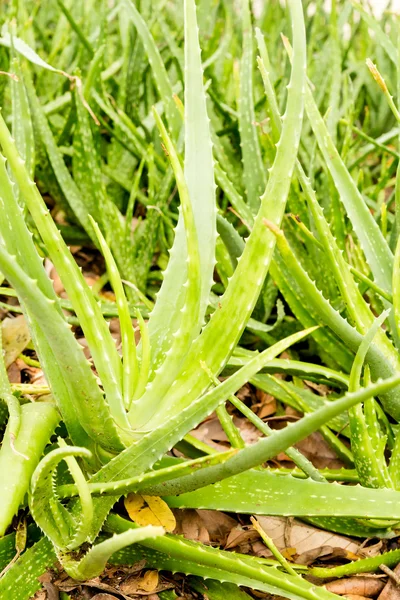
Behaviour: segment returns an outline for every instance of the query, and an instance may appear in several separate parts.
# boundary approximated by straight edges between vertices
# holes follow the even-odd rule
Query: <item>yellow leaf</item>
[[[154,496],[148,496],[130,493],[125,500],[125,507],[131,519],[141,526],[152,525],[159,526],[163,526],[166,531],[171,532],[176,528],[176,521],[172,512],[168,506],[161,498]]]
[[[153,592],[157,588],[159,580],[159,575],[157,571],[147,571],[144,575],[138,586],[142,590],[148,592]]]

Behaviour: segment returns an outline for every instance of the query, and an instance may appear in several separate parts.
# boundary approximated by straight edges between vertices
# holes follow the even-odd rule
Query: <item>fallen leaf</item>
[[[269,416],[275,414],[276,410],[276,399],[271,395],[263,391],[264,390],[257,389],[256,392],[257,403],[252,405],[252,410],[256,413],[258,417],[262,419]]]
[[[330,546],[320,546],[319,548],[315,548],[302,553],[296,558],[296,563],[308,566],[312,564],[319,558],[326,556],[332,556],[333,548]]]
[[[117,596],[112,595],[107,593],[99,593],[92,597],[91,600],[116,600]]]
[[[29,343],[31,338],[29,330],[24,316],[21,315],[15,318],[11,318],[7,317],[3,320],[1,328],[2,335],[3,353],[6,369],[14,362]]]
[[[327,385],[323,384],[317,384],[317,383],[306,380],[304,380],[304,383],[310,388],[316,391],[322,396],[326,396],[330,393],[330,389]]]
[[[315,465],[319,469],[327,468],[332,469],[338,469],[344,466],[344,463],[337,456],[335,452],[324,439],[320,432],[314,432],[303,440],[294,446]]]
[[[368,597],[373,597],[379,594],[385,586],[385,582],[380,579],[369,577],[348,577],[350,578],[336,580],[325,584],[326,589],[333,593],[340,595],[346,595],[350,594]]]
[[[175,529],[175,534],[182,534],[187,539],[200,542],[206,544],[210,544],[210,536],[200,516],[195,509],[184,509],[175,511],[177,525]]]
[[[231,530],[228,537],[226,542],[225,549],[231,549],[239,547],[241,548],[242,546],[259,538],[259,534],[253,528],[243,529],[240,525]],[[243,552],[242,548],[240,551]]]
[[[215,542],[222,547],[226,542],[227,538],[231,530],[237,526],[237,521],[233,518],[220,511],[208,510],[201,510],[199,509],[195,511],[200,518],[209,535],[211,542]]]
[[[221,426],[219,420],[214,414],[204,421],[194,430],[190,433],[197,439],[206,443],[212,448],[217,451],[223,451],[227,449],[228,441],[227,437]]]
[[[380,594],[377,600],[400,600],[400,587],[396,583],[396,582],[389,578],[389,580]],[[400,564],[393,570],[395,575],[400,576]]]
[[[144,575],[142,579],[139,583],[139,588],[145,591],[150,592],[154,592],[158,586],[159,580],[159,573],[155,570],[148,570]]]
[[[153,570],[147,572],[142,576],[137,575],[128,577],[128,578],[118,586],[121,594],[130,596],[134,595],[151,597],[155,593],[174,588],[173,584],[167,581],[161,581],[158,572]]]
[[[15,361],[8,367],[7,372],[8,378],[10,382],[16,384],[20,384],[22,380],[21,377],[21,371],[23,368],[24,362],[20,359],[18,359]]]
[[[235,416],[233,419],[234,424],[239,430],[242,438],[246,445],[251,445],[258,441],[262,434],[259,429],[256,428],[248,419],[244,418],[239,418]]]
[[[295,548],[298,555],[314,549],[329,546],[333,549],[338,548],[342,548],[348,553],[356,554],[360,546],[349,538],[326,531],[321,530],[310,525],[307,525],[295,519],[291,521],[290,528],[288,519],[277,517],[268,517],[258,516],[258,520],[264,530],[273,541],[280,551],[291,546]]]
[[[125,500],[125,506],[130,518],[138,524],[142,526],[150,525],[163,526],[167,532],[171,532],[176,528],[176,521],[173,513],[164,500],[156,496],[143,496],[145,495],[130,493]]]

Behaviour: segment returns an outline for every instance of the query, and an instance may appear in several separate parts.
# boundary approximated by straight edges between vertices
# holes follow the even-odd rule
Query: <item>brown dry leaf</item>
[[[347,594],[346,596],[347,600],[367,600],[369,599],[364,596],[363,596],[352,594]]]
[[[6,317],[3,321],[1,326],[2,332],[3,355],[6,367],[7,368],[12,364],[26,347],[31,339],[29,330],[24,316],[20,315],[19,317],[13,318]]]
[[[238,399],[244,402],[244,401],[248,399],[252,396],[252,392],[249,384],[246,384],[246,385],[239,389],[236,395]]]
[[[145,495],[130,493],[125,500],[125,507],[131,519],[142,526],[151,525],[163,526],[168,532],[172,532],[176,526],[176,521],[173,513],[164,500],[156,496],[143,496]]]
[[[210,543],[210,537],[202,519],[195,509],[175,510],[175,515],[177,523],[175,531],[176,534],[182,534],[187,539],[200,542],[206,544]]]
[[[240,525],[231,530],[229,534],[225,545],[225,549],[231,549],[239,547],[241,552],[243,552],[242,548],[247,545],[250,547],[250,543],[258,539],[260,534],[252,528],[243,529]]]
[[[349,538],[336,534],[324,531],[296,520],[292,520],[289,528],[287,519],[279,517],[269,517],[257,516],[258,520],[260,524],[269,537],[273,540],[278,549],[282,550],[289,547],[295,548],[298,555],[314,549],[329,546],[333,549],[338,548],[345,550],[347,554],[355,555],[359,549],[359,545]]]
[[[344,466],[344,463],[338,458],[336,454],[322,436],[320,432],[314,432],[303,440],[294,446],[313,463],[319,469],[327,468],[332,469],[338,469]]]
[[[315,391],[316,391],[322,396],[326,396],[330,393],[330,389],[327,385],[323,384],[317,384],[317,383],[306,380],[304,380],[304,382],[307,386]]]
[[[202,510],[198,509],[196,511],[208,533],[211,542],[215,542],[219,545],[223,546],[224,545],[231,530],[237,526],[237,521],[233,518],[220,511],[208,510]]]
[[[8,367],[7,372],[8,378],[10,382],[16,384],[20,384],[22,380],[21,377],[21,371],[23,368],[24,362],[20,359],[18,359],[15,361]]]
[[[258,417],[262,419],[271,415],[275,414],[276,410],[276,399],[262,390],[258,389],[257,388],[256,393],[257,403],[252,405],[252,410],[256,413]]]
[[[369,598],[374,597],[380,593],[385,586],[385,582],[380,579],[369,577],[348,577],[350,578],[336,580],[325,584],[326,589],[333,593],[340,595],[345,595],[352,594],[364,596]]]
[[[242,438],[246,445],[251,445],[258,441],[262,434],[259,429],[256,428],[248,419],[244,418],[239,418],[235,416],[233,419],[234,424],[239,430]]]
[[[199,440],[204,442],[217,451],[222,451],[226,450],[228,441],[226,436],[217,417],[213,414],[207,419],[197,428],[190,433]]]
[[[400,600],[400,586],[396,585],[396,582],[389,578],[389,580],[380,594],[377,600]],[[400,576],[400,564],[393,570],[395,575]]]
[[[307,566],[312,564],[319,558],[326,556],[332,556],[333,552],[333,548],[330,546],[320,546],[322,547],[312,549],[302,553],[296,558],[296,563],[302,564]]]
[[[91,600],[116,600],[117,596],[112,595],[107,593],[100,593],[93,596]]]
[[[367,546],[363,544],[361,545],[359,553],[358,553],[360,557],[372,557],[380,555],[381,553],[385,551],[383,547],[383,542],[384,541],[380,540],[378,542],[372,545]]]
[[[222,512],[210,510],[204,510],[186,509],[184,510],[175,510],[175,514],[177,525],[174,533],[184,535],[185,538],[204,543],[215,543],[220,546],[224,546],[229,535],[233,528],[236,528],[237,524],[236,520]]]

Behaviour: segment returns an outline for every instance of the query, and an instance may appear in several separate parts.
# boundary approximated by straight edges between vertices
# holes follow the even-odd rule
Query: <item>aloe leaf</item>
[[[248,364],[219,386],[190,404],[185,410],[178,412],[164,420],[162,424],[147,434],[108,463],[90,479],[90,483],[98,483],[133,477],[148,470],[163,454],[169,450],[219,405],[235,392],[270,360],[292,344],[309,334],[311,330],[306,330],[285,338],[253,359]],[[95,499],[95,508],[96,522],[93,527],[92,540],[97,533],[117,497],[112,497],[105,499]]]
[[[257,128],[255,124],[254,97],[253,87],[254,83],[254,64],[253,33],[249,0],[242,0],[242,22],[243,50],[240,68],[239,118],[239,125],[243,163],[243,177],[248,203],[255,213],[260,205],[260,198],[264,191],[266,183],[265,171],[263,166]]]
[[[165,532],[162,527],[147,526],[137,529],[129,529],[110,538],[92,547],[79,561],[67,555],[60,555],[61,562],[66,572],[72,577],[77,580],[85,581],[98,576],[103,572],[111,555],[123,548],[130,545],[141,542],[147,539],[163,536]]]
[[[293,312],[304,327],[310,327],[317,324],[317,318],[312,317],[313,312],[308,304],[307,306],[304,298],[300,299],[296,293],[296,286],[294,281],[289,272],[284,272],[282,260],[279,260],[279,254],[275,256],[271,263],[270,272]],[[330,365],[339,365],[346,370],[350,370],[353,358],[352,354],[331,331],[324,329],[318,329],[312,334],[314,339],[318,342],[324,361]],[[241,237],[225,218],[218,215],[217,223],[219,232],[229,252],[233,266],[237,266],[237,261],[244,249],[244,243]],[[331,360],[334,355],[336,363]]]
[[[44,457],[34,471],[29,492],[29,504],[32,516],[41,529],[57,548],[63,550],[72,550],[77,548],[87,540],[93,517],[93,508],[91,496],[85,479],[74,457],[90,457],[90,453],[87,449],[68,446],[63,443],[61,447],[50,452]],[[78,519],[74,519],[63,505],[59,502],[55,490],[55,478],[58,465],[62,460],[66,461],[71,474],[78,489],[81,510]]]
[[[185,285],[186,291],[184,303],[181,310],[182,314],[180,325],[178,329],[173,335],[173,340],[162,365],[155,373],[154,379],[148,386],[139,404],[133,406],[130,417],[137,427],[147,422],[156,410],[159,398],[164,396],[178,374],[181,365],[187,353],[194,338],[198,335],[200,325],[199,321],[201,288],[201,276],[199,248],[191,202],[183,171],[174,147],[160,118],[155,110],[155,117],[174,170],[181,202],[181,208],[186,234],[187,256],[187,281]]]
[[[121,330],[123,361],[123,394],[125,407],[129,409],[134,395],[135,389],[139,374],[137,359],[135,337],[128,303],[117,267],[110,250],[97,224],[93,221],[92,225],[98,238],[101,249],[106,261],[111,283],[115,294]]]
[[[305,294],[299,279],[292,272],[290,268],[285,262],[279,252],[276,252],[270,271],[273,278],[297,319],[301,322],[304,327],[312,326],[323,322],[315,303]],[[341,338],[334,334],[331,329],[322,328],[313,333],[313,338],[318,344],[319,352],[324,363],[333,368],[340,368],[346,371],[350,371],[354,356],[350,349],[345,345]]]
[[[386,552],[377,556],[358,560],[347,564],[331,568],[327,567],[312,567],[309,572],[314,576],[319,578],[342,577],[349,576],[353,574],[369,573],[379,571],[382,564],[383,564],[389,567],[394,567],[398,564],[400,553],[398,549],[392,551]]]
[[[290,3],[296,51],[289,92],[284,125],[275,160],[255,223],[237,267],[220,302],[219,307],[214,313],[200,336],[193,345],[183,368],[184,375],[177,379],[160,405],[159,414],[155,415],[150,426],[157,425],[165,415],[165,411],[171,412],[178,411],[193,398],[200,395],[209,385],[207,374],[202,375],[199,366],[203,360],[214,374],[218,374],[222,369],[238,341],[256,303],[270,265],[276,240],[264,229],[263,219],[267,217],[279,224],[283,216],[295,162],[301,132],[305,78],[305,52],[304,23],[301,4],[296,0]],[[190,396],[186,393],[189,388]]]
[[[26,404],[21,407],[20,425],[17,439],[14,442],[15,452],[12,448],[10,437],[10,425],[7,426],[6,431],[0,451],[0,475],[2,492],[1,496],[0,523],[0,536],[3,536],[20,506],[28,489],[30,479],[52,434],[59,421],[59,415],[54,405],[47,403]]]
[[[400,519],[400,512],[397,508],[400,496],[400,492],[389,489],[377,489],[331,483],[316,482],[309,479],[301,479],[263,469],[265,470],[250,470],[223,481],[218,482],[211,486],[176,496],[163,497],[171,508],[198,508],[250,514],[305,517],[325,517],[387,519]],[[151,487],[142,492],[149,494]]]
[[[135,282],[135,273],[132,258],[124,248],[124,226],[121,215],[113,202],[108,197],[103,182],[99,158],[94,150],[94,141],[90,125],[89,114],[82,101],[81,92],[78,85],[75,91],[75,103],[77,120],[73,140],[74,144],[73,165],[74,176],[87,208],[86,222],[92,225],[89,215],[93,217],[100,225],[113,252],[123,278]],[[91,226],[88,233],[93,235],[93,230]]]
[[[393,63],[397,66],[398,60],[398,56],[397,49],[388,36],[382,29],[377,21],[374,16],[367,12],[367,10],[358,2],[354,0],[350,0],[352,5],[359,13],[370,29],[372,29],[382,47],[383,47],[389,57]]]
[[[322,382],[334,387],[347,388],[349,384],[349,379],[346,374],[320,365],[285,358],[283,359],[276,359],[272,361],[265,367],[263,371],[269,373],[286,373],[297,376],[303,379],[307,379],[311,381],[315,381]],[[251,355],[247,356],[232,356],[226,367],[233,366],[243,366],[250,359]]]
[[[42,262],[35,248],[32,238],[23,220],[22,211],[17,202],[5,167],[5,159],[0,155],[0,180],[1,186],[0,201],[3,217],[0,222],[0,230],[3,242],[9,253],[16,255],[19,264],[23,264],[25,272],[35,283],[38,288],[52,303],[52,308],[57,314],[59,320],[64,318],[52,285],[43,268]],[[90,446],[92,444],[90,438],[75,417],[73,407],[74,399],[78,397],[80,392],[69,382],[69,373],[67,365],[61,361],[56,360],[49,341],[36,323],[33,312],[28,302],[24,307],[34,342],[53,392],[54,397],[57,401],[74,442]],[[88,368],[89,378],[91,374]]]
[[[346,303],[349,314],[359,331],[363,334],[370,327],[373,321],[372,313],[362,296],[353,278],[348,266],[324,216],[323,211],[318,202],[310,181],[306,175],[299,161],[296,162],[296,174],[301,185],[314,220],[315,226],[336,280],[337,284]],[[270,104],[273,121],[277,130],[281,131],[281,121],[277,106],[275,93],[261,58],[259,64],[263,78],[266,94]],[[390,360],[396,364],[397,360],[397,354],[382,331],[378,342],[380,348],[390,356]],[[260,36],[259,42],[261,51],[263,48],[263,40]]]
[[[134,24],[137,30],[149,59],[150,64],[153,71],[155,82],[164,105],[169,127],[173,137],[177,140],[181,127],[181,120],[173,98],[173,93],[169,79],[163,62],[158,49],[153,39],[145,21],[131,0],[124,0],[127,14]]]
[[[17,77],[19,81],[11,80],[12,106],[12,133],[15,140],[18,151],[22,159],[25,160],[27,170],[31,178],[33,178],[35,165],[35,146],[33,129],[28,101],[24,84],[21,78],[21,71],[18,59],[14,58],[12,62],[13,71]]]
[[[26,68],[24,71],[24,81],[33,118],[35,122],[52,168],[57,179],[59,185],[72,210],[90,237],[95,240],[88,217],[88,209],[80,194],[79,190],[71,176],[65,164],[62,156],[55,142],[53,135],[38,99],[30,76]]]
[[[228,582],[288,598],[294,600],[306,599],[311,600],[337,600],[337,596],[329,592],[323,588],[319,588],[296,576],[289,575],[271,566],[265,561],[244,555],[232,553],[187,540],[178,536],[167,535],[155,540],[147,540],[141,545],[120,553],[111,559],[121,564],[132,563],[144,558],[148,564],[174,571],[187,573]],[[107,527],[112,531],[119,533],[135,527],[135,525],[112,514],[107,521]]]
[[[400,380],[400,375],[396,375],[388,379],[369,386],[328,404],[312,413],[308,413],[298,422],[276,432],[268,438],[261,439],[255,444],[238,451],[236,455],[222,464],[205,469],[200,473],[187,477],[183,477],[175,482],[169,482],[163,486],[164,491],[175,495],[214,483],[259,465],[295,444],[313,431],[320,428],[323,424],[342,412],[361,402],[394,388]]]
[[[379,460],[379,453],[373,446],[372,440],[369,434],[364,413],[361,406],[355,406],[349,412],[349,422],[351,434],[351,446],[355,463],[361,484],[367,487],[379,488],[384,487],[391,487],[392,483],[388,474],[387,469],[382,460]],[[380,327],[388,316],[390,311],[384,311],[375,321],[365,336],[357,352],[350,375],[349,387],[349,391],[355,391],[361,387],[361,375],[365,358],[369,348]]]
[[[210,289],[213,281],[213,271],[215,264],[216,215],[212,149],[203,83],[203,77],[196,19],[196,7],[192,0],[187,0],[184,5],[185,25],[185,176],[193,211],[200,253],[201,282],[199,322],[199,326],[203,323],[204,315],[208,302]],[[180,312],[185,298],[183,286],[187,278],[187,267],[186,262],[187,252],[183,216],[179,219],[169,261],[155,307],[150,316],[149,331],[153,351],[152,360],[153,370],[158,367],[171,343],[171,337],[179,327],[181,316]]]
[[[40,67],[53,72],[69,77],[69,75],[63,71],[55,68],[45,61],[25,42],[20,38],[16,36],[12,36],[7,32],[3,32],[2,37],[0,37],[0,45],[4,46],[8,48],[13,48],[20,54],[30,62]]]
[[[0,204],[3,215],[0,225],[0,230],[3,243],[11,254],[16,255],[21,265],[23,264],[25,269],[30,277],[36,279],[37,284],[43,293],[50,299],[57,303],[57,298],[50,280],[44,271],[42,261],[39,256],[32,239],[32,235],[27,228],[24,221],[22,211],[15,197],[13,187],[6,170],[6,160],[0,153]]]
[[[46,245],[59,275],[72,302],[91,349],[94,361],[102,381],[113,418],[120,427],[130,429],[123,404],[121,386],[121,362],[106,322],[103,317],[100,309],[84,278],[55,225],[49,217],[49,212],[35,184],[31,181],[21,160],[3,118],[0,115],[0,138],[2,146],[20,190],[42,238]]]
[[[0,258],[1,270],[16,290],[24,305],[29,307],[29,313],[36,323],[46,340],[56,361],[57,370],[51,364],[47,364],[49,375],[57,376],[61,370],[62,380],[57,382],[56,390],[60,392],[56,397],[59,407],[72,439],[82,439],[82,428],[95,441],[111,450],[123,447],[118,435],[116,427],[89,365],[78,343],[74,337],[67,323],[57,310],[53,301],[44,296],[34,280],[30,279],[15,260],[0,245]],[[40,357],[41,347],[37,348]],[[74,374],[73,380],[71,376],[71,370]],[[93,442],[89,443],[89,447],[93,446]]]
[[[277,237],[277,245],[280,253],[299,286],[300,294],[312,305],[319,322],[328,325],[339,337],[345,341],[349,348],[356,352],[362,340],[360,335],[329,303],[311,280],[294,255],[281,231],[266,221],[267,225],[271,227]],[[380,377],[384,372],[388,378],[397,372],[398,366],[389,362],[387,357],[376,344],[372,344],[367,355],[367,361],[371,368],[374,377]],[[400,406],[397,390],[392,390],[383,400],[387,411],[395,417],[399,415]]]
[[[49,539],[43,538],[36,543],[21,556],[13,567],[6,572],[0,580],[0,597],[5,598],[12,598],[16,600],[30,600],[34,595],[42,586],[38,578],[48,569],[52,567],[56,560],[56,556],[51,543]]]
[[[381,231],[366,205],[354,181],[347,170],[331,138],[317,107],[310,88],[306,87],[306,110],[321,152],[332,176],[341,199],[359,240],[377,284],[387,292],[391,293],[391,276],[393,264],[393,256],[386,241],[382,235]]]
[[[219,452],[215,454],[209,454],[193,460],[180,462],[164,468],[162,467],[137,476],[129,479],[105,483],[89,483],[88,488],[91,494],[96,495],[114,495],[119,494],[123,495],[145,489],[151,485],[158,484],[183,475],[189,474],[195,470],[203,468],[212,464],[219,464],[234,454],[235,450],[230,450],[225,452]],[[60,497],[64,498],[76,496],[78,492],[78,488],[73,484],[65,484],[57,488],[57,493]]]
[[[204,581],[200,579],[190,579],[190,587],[202,594],[206,593],[209,600],[224,600],[227,596],[232,600],[250,600],[251,597],[244,591],[233,584],[227,583],[221,583],[215,580],[210,580]]]

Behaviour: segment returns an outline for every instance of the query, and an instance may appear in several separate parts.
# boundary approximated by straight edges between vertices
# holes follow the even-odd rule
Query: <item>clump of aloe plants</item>
[[[16,295],[30,331],[34,349],[48,384],[48,395],[36,399],[34,386],[11,386],[4,364],[0,363],[0,393],[4,431],[0,453],[2,492],[0,503],[0,598],[29,599],[40,586],[38,578],[58,561],[69,576],[81,582],[102,575],[108,561],[128,566],[144,558],[148,566],[216,580],[217,589],[235,594],[238,586],[296,599],[335,598],[334,594],[309,582],[274,549],[275,560],[262,560],[191,542],[153,525],[141,526],[127,519],[116,501],[132,493],[161,497],[172,508],[203,508],[249,514],[296,516],[327,529],[359,537],[393,538],[400,522],[399,500],[400,330],[397,152],[388,142],[398,136],[399,113],[388,82],[395,78],[398,52],[393,33],[357,3],[333,2],[330,13],[299,0],[268,3],[257,16],[248,0],[234,7],[227,1],[138,2],[123,0],[114,4],[43,2],[29,22],[30,1],[10,3],[2,29],[0,59],[4,74],[0,123],[0,267],[4,296]],[[305,416],[280,430],[273,430],[234,394],[249,382]],[[68,246],[86,244],[102,255],[115,302],[103,302],[88,284]],[[338,471],[318,470],[294,445],[318,429],[346,467]],[[215,411],[231,447],[224,453],[195,443],[190,432]],[[400,553],[396,552],[330,570],[314,567],[309,572],[318,577],[340,576],[397,564]],[[229,403],[263,433],[258,443],[246,445],[226,409]],[[296,467],[292,474],[262,466],[283,451]],[[67,300],[56,294],[42,259],[52,263],[65,289]],[[302,381],[327,385],[328,398],[311,393]],[[117,347],[107,321],[117,316],[122,343]],[[72,327],[81,329],[91,355],[88,361]],[[28,517],[28,533],[13,525],[24,509]],[[350,40],[341,36],[345,25],[350,26]],[[176,447],[182,459],[168,455]]]

